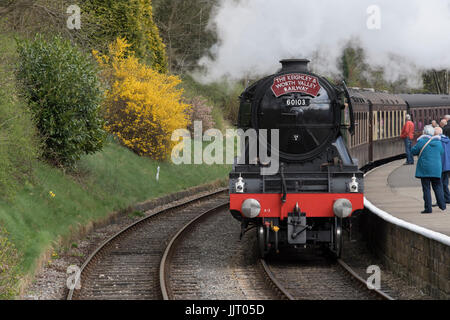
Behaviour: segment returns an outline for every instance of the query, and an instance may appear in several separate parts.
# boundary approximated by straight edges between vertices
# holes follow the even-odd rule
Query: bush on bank
[[[89,154],[101,150],[106,136],[103,126],[103,121],[99,114],[101,102],[103,95],[97,75],[98,71],[93,60],[70,42],[58,36],[48,40],[38,35],[32,40],[18,41],[19,62],[17,75],[45,146],[43,152],[44,157],[55,165],[72,166],[84,154]]]
[[[188,130],[192,133],[194,132],[194,121],[202,121],[202,128],[203,132],[209,129],[214,128],[215,122],[212,115],[213,107],[208,105],[208,101],[204,98],[199,96],[196,96],[188,100],[192,107],[189,113],[190,123],[188,126]]]
[[[172,132],[177,129],[186,128],[189,122],[189,114],[190,106],[182,102],[182,89],[177,88],[181,81],[178,77],[160,73],[139,61],[130,49],[130,44],[124,39],[117,38],[115,42],[110,45],[108,56],[93,52],[103,71],[103,75],[109,87],[104,104],[104,115],[107,122],[106,129],[119,138],[120,142],[138,154],[148,156],[156,160],[163,160],[167,158],[175,144],[171,139]]]

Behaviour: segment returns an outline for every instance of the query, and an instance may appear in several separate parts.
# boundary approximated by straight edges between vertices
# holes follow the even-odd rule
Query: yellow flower
[[[53,198],[56,196],[52,191],[49,191],[49,195]]]
[[[109,79],[111,90],[108,91],[104,105],[105,115],[108,125],[105,125],[106,130],[118,137],[121,143],[141,155],[146,155],[158,160],[166,159],[170,154],[171,149],[175,144],[171,139],[172,132],[177,129],[187,127],[189,120],[186,116],[191,106],[182,102],[183,91],[179,86],[181,79],[175,76],[163,74],[140,62],[134,55],[125,39],[119,38],[109,46],[109,55],[103,55],[98,52],[93,53],[103,71],[104,78]]]

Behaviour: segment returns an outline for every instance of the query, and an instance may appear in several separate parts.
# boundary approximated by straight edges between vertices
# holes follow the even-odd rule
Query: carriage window
[[[378,115],[376,111],[373,111],[372,114],[372,138],[374,141],[378,139],[378,119],[377,117]]]
[[[386,127],[386,131],[385,138],[389,138],[390,136],[390,130],[391,132],[390,128],[391,122],[390,117],[390,113],[389,111],[385,111],[386,115],[385,119]]]
[[[418,129],[421,131],[422,131],[424,126],[423,121],[423,110],[418,110],[417,125]]]
[[[378,111],[378,139],[382,139],[383,129],[382,131],[383,126],[382,113],[381,111]]]
[[[389,128],[388,132],[389,130],[389,136],[387,137],[391,138],[393,134],[393,111],[388,111],[389,117],[388,126]]]
[[[394,135],[394,111],[390,111],[389,114],[390,112],[390,137],[392,138]]]
[[[397,131],[398,125],[397,121],[398,117],[397,111],[394,111],[393,114],[394,118],[393,116],[393,135],[391,136],[396,137],[397,135]]]
[[[362,131],[361,143],[364,143],[366,139],[365,140],[366,134],[366,113],[362,113],[362,122],[363,126]]]
[[[396,121],[397,119],[396,124],[397,129],[396,132],[396,136],[399,136],[400,128],[401,124],[400,123],[400,118],[401,114],[400,111],[396,111]]]

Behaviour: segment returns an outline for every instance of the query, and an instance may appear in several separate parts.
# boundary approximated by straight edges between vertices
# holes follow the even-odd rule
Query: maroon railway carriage
[[[418,94],[401,94],[400,97],[406,101],[408,108],[408,113],[410,114],[415,125],[415,138],[421,135],[425,125],[431,124],[432,120],[435,120],[439,123],[442,118],[446,115],[450,115],[450,95]]]

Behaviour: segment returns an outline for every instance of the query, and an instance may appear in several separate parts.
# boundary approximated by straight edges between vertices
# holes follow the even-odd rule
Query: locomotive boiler
[[[308,71],[308,59],[290,59],[280,61],[282,66],[277,73],[256,81],[241,94],[238,127],[244,131],[278,130],[279,141],[272,141],[269,133],[264,141],[272,159],[277,158],[279,163],[277,172],[273,174],[263,174],[261,169],[269,165],[260,158],[251,159],[249,150],[253,146],[261,147],[260,142],[247,140],[243,149],[243,161],[235,161],[229,177],[230,203],[230,212],[241,224],[241,236],[248,230],[256,227],[258,245],[261,257],[273,251],[278,252],[283,246],[300,246],[323,245],[329,248],[339,258],[342,248],[342,233],[343,219],[349,218],[354,211],[363,208],[363,173],[359,170],[357,160],[352,158],[347,148],[345,138],[352,135],[355,127],[352,106],[352,100],[344,83],[340,86],[335,86],[325,78]],[[274,145],[278,148],[268,148]]]

